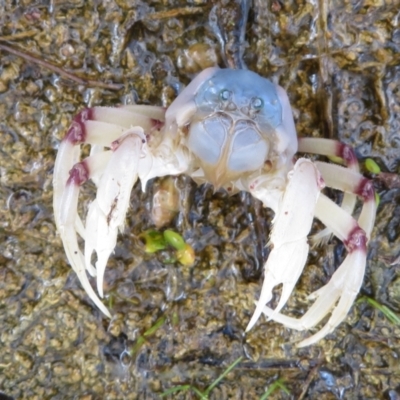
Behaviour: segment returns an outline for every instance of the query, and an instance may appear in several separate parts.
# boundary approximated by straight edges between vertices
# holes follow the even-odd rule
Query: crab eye
[[[220,95],[220,99],[224,101],[228,101],[231,97],[232,96],[232,92],[226,89],[222,89],[224,90],[221,90]]]
[[[264,101],[260,98],[258,97],[256,97],[251,100],[251,108],[257,111],[262,109],[264,105]]]

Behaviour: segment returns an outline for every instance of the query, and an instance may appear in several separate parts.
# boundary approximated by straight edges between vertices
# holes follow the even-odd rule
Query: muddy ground
[[[400,399],[400,327],[371,305],[366,296],[400,315],[400,288],[399,263],[391,265],[400,252],[400,13],[397,1],[322,1],[165,1],[68,1],[35,2],[2,0],[0,8],[0,390],[13,399],[158,399],[166,390],[185,384],[203,391],[239,357],[243,359],[209,394],[209,399],[260,399],[279,378],[287,390],[277,389],[268,399]],[[105,276],[105,302],[114,315],[110,322],[89,300],[68,263],[54,225],[52,206],[52,174],[57,148],[74,115],[84,107],[135,103],[168,106],[181,90],[202,68],[217,64],[222,67],[248,68],[281,84],[289,92],[299,136],[336,138],[354,147],[361,163],[371,157],[392,180],[383,182],[372,175],[381,200],[370,245],[367,270],[359,299],[344,322],[331,334],[314,346],[298,349],[294,344],[307,335],[261,319],[250,333],[243,335],[262,285],[262,266],[269,252],[267,245],[273,214],[244,192],[230,197],[208,185],[198,187],[186,176],[173,181],[179,189],[179,214],[166,226],[182,234],[196,251],[196,262],[190,267],[168,262],[169,252],[146,254],[138,235],[153,226],[150,218],[152,199],[162,183],[156,179],[143,194],[137,184],[133,192],[125,232],[121,235]],[[312,250],[305,270],[284,312],[299,317],[311,305],[305,296],[325,284],[346,254],[343,245],[333,238],[326,246]],[[195,388],[165,396],[172,399],[197,399]],[[90,183],[82,190],[82,214],[95,190]]]

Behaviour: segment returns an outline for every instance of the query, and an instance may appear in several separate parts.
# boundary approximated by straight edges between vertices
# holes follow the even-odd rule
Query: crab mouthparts
[[[218,189],[229,183],[238,179],[243,173],[243,172],[232,171],[228,169],[224,160],[220,160],[216,165],[207,164],[205,163],[201,163],[201,166],[204,173],[206,179],[213,185],[215,189]]]
[[[243,119],[235,121],[228,117],[221,117],[221,115],[217,115],[198,122],[192,123],[189,131],[188,144],[189,149],[193,152],[197,159],[199,164],[203,171],[206,179],[217,188],[236,180],[245,174],[256,170],[262,167],[268,155],[269,147],[268,141],[259,133],[256,125],[251,121]]]

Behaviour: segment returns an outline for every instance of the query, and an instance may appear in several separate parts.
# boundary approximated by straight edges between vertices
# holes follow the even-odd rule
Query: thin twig
[[[85,78],[82,78],[59,67],[51,62],[40,59],[35,55],[31,53],[20,50],[0,43],[0,50],[3,50],[22,58],[27,61],[34,63],[43,67],[75,82],[82,85],[91,86],[113,90],[119,90],[124,86],[120,84],[105,83]]]
[[[309,387],[312,382],[317,374],[318,374],[319,370],[325,359],[322,355],[317,361],[317,364],[313,367],[308,375],[306,380],[303,384],[302,387],[302,391],[297,400],[303,400],[305,396],[307,393]]]

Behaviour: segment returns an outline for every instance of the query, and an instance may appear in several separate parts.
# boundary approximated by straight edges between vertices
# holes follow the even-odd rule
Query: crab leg
[[[301,138],[299,141],[299,151],[301,152],[322,155],[329,157],[337,157],[343,160],[346,166],[351,170],[355,172],[359,172],[359,164],[353,149],[350,147],[342,143],[335,140],[316,138]],[[352,215],[356,202],[356,196],[352,193],[348,192],[344,194],[341,207]],[[323,230],[310,238],[313,243],[318,244],[327,240],[332,233],[327,227]],[[321,172],[322,176],[326,180],[325,174]]]
[[[322,155],[329,157],[338,157],[344,160],[347,167],[355,172],[359,172],[359,168],[358,161],[355,154],[353,149],[345,144],[335,140],[318,138],[299,138],[298,151],[301,152]]]
[[[110,316],[109,312],[94,292],[91,286],[85,271],[84,257],[79,248],[76,234],[75,225],[78,216],[77,211],[79,192],[79,187],[90,178],[90,170],[96,170],[96,166],[101,169],[100,163],[107,160],[100,160],[98,156],[93,156],[80,163],[76,164],[69,173],[69,177],[66,184],[65,190],[60,201],[60,213],[57,217],[58,227],[60,234],[68,260],[78,277],[83,287],[89,296],[104,314]],[[90,264],[87,269],[93,276],[96,272]],[[104,153],[100,156],[104,159]]]
[[[357,223],[348,213],[322,194],[318,200],[315,212],[316,217],[329,227],[337,237],[343,241],[349,253],[327,284],[312,294],[310,298],[317,299],[305,315],[301,319],[296,319],[279,314],[266,306],[263,311],[270,318],[290,328],[300,330],[306,330],[311,328],[319,322],[333,309],[331,316],[323,328],[314,335],[304,340],[298,344],[299,347],[306,346],[316,342],[334,330],[336,326],[342,322],[347,315],[361,287],[364,275],[366,263],[366,245],[373,227],[376,211],[375,197],[372,183],[361,175],[348,169],[335,165],[323,163],[318,163],[318,169],[324,171],[329,178],[326,182],[329,186],[359,195],[365,201]],[[334,304],[339,300],[337,306]]]
[[[316,167],[309,159],[299,159],[296,163],[290,177],[282,202],[277,211],[271,236],[272,250],[265,266],[265,273],[263,286],[256,309],[247,327],[246,332],[252,328],[261,314],[266,303],[271,300],[273,287],[283,284],[280,300],[274,312],[278,312],[286,303],[304,267],[308,254],[309,248],[307,238],[314,216],[314,210],[323,182]],[[302,209],[299,213],[293,206],[295,203],[301,204]]]
[[[123,230],[124,220],[129,204],[130,194],[134,185],[137,180],[139,171],[139,163],[143,144],[145,137],[142,129],[138,127],[129,130],[120,138],[112,144],[112,149],[113,153],[104,172],[100,178],[96,198],[91,204],[89,208],[86,224],[85,259],[86,267],[91,264],[91,257],[94,250],[97,255],[96,269],[97,273],[97,288],[100,296],[103,297],[103,277],[108,259],[115,247],[117,238],[118,229]]]
[[[74,118],[70,128],[60,145],[54,169],[54,193],[53,204],[57,229],[60,233],[70,264],[77,274],[85,290],[104,314],[110,315],[91,287],[85,271],[85,267],[91,275],[96,275],[96,271],[91,264],[90,260],[93,249],[98,253],[97,271],[98,287],[102,287],[105,264],[115,244],[118,226],[122,226],[129,199],[128,194],[137,178],[138,166],[142,144],[145,139],[143,128],[150,133],[162,126],[165,116],[165,109],[158,107],[132,106],[117,108],[97,107],[84,110]],[[77,212],[79,188],[90,177],[100,188],[97,197],[101,199],[90,206],[88,225],[86,230]],[[91,145],[91,156],[80,163],[80,145],[86,143]],[[79,248],[76,233],[77,231],[82,238],[87,239],[85,258]],[[110,147],[113,151],[104,151],[104,147]],[[118,168],[127,168],[122,174]],[[97,227],[93,221],[98,216]],[[132,125],[142,127],[132,129]],[[135,139],[130,138],[134,133]],[[131,168],[131,163],[136,164]],[[114,243],[112,249],[110,243]],[[102,295],[102,289],[98,290]]]
[[[94,155],[77,164],[71,169],[69,178],[64,192],[61,199],[59,220],[60,228],[60,233],[68,259],[89,296],[106,316],[111,316],[91,287],[86,274],[85,268],[93,275],[97,275],[97,284],[99,295],[103,294],[102,287],[104,272],[107,261],[116,244],[118,228],[122,228],[132,188],[137,179],[140,154],[144,138],[144,134],[141,128],[137,127],[126,131],[124,135],[112,144],[112,152],[105,152]],[[79,187],[90,178],[99,176],[99,186],[96,199],[90,204],[85,234],[85,258],[79,248],[73,221],[77,219],[77,205],[79,193]],[[96,271],[91,264],[91,257],[93,250],[97,253]]]
[[[61,228],[59,220],[61,199],[71,168],[80,160],[80,151],[79,146],[84,143],[105,147],[110,147],[111,143],[118,139],[125,131],[133,126],[141,126],[145,132],[159,128],[163,121],[165,113],[164,109],[160,107],[132,106],[126,106],[121,108],[101,107],[95,107],[81,111],[74,119],[66,135],[60,145],[55,163],[53,184],[54,190],[54,196],[53,205],[57,229]],[[79,234],[83,237],[84,233],[84,229],[81,221],[78,216],[74,224]]]

